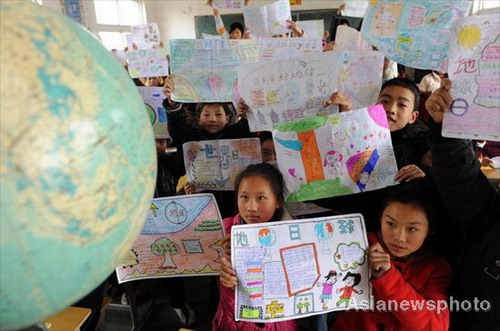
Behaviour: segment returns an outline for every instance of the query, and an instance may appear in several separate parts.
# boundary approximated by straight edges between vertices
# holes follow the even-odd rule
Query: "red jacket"
[[[372,330],[376,331],[385,330],[448,330],[449,324],[449,312],[447,307],[437,312],[438,300],[447,300],[446,290],[449,285],[451,277],[451,269],[444,259],[434,254],[426,254],[419,257],[415,257],[406,262],[392,261],[392,268],[379,278],[370,280],[373,287],[373,311],[347,311],[341,314],[331,330]],[[370,233],[368,237],[370,244],[378,242],[378,238],[374,233]],[[393,310],[395,303],[389,300],[398,301],[398,311]],[[383,312],[384,307],[391,308],[389,312]],[[408,301],[408,309],[405,305],[404,300]],[[422,308],[417,309],[419,303]]]
[[[220,289],[220,302],[212,324],[212,330],[229,331],[297,331],[296,321],[292,320],[280,322],[266,323],[256,323],[241,321],[235,321],[234,311],[235,309],[235,296],[234,289],[228,288],[221,284]],[[239,215],[237,215],[233,218],[227,218],[223,220],[224,229],[226,234],[230,234],[232,226],[235,225],[241,224]]]

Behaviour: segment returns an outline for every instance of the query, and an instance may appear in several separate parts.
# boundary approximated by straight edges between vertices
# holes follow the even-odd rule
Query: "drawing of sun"
[[[478,26],[474,25],[468,25],[466,26],[465,26],[459,31],[458,36],[458,41],[462,48],[467,49],[471,49],[477,45],[481,40],[481,30]]]

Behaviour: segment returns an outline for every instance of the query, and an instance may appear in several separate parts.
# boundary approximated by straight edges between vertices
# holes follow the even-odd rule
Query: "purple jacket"
[[[220,300],[216,314],[212,323],[212,330],[215,331],[219,330],[220,331],[296,331],[298,329],[294,320],[280,322],[266,323],[256,323],[241,321],[235,321],[234,311],[235,309],[235,294],[233,289],[226,287],[221,284],[220,289]],[[223,220],[224,229],[226,234],[231,234],[231,226],[241,224],[239,214],[232,218],[227,218]]]

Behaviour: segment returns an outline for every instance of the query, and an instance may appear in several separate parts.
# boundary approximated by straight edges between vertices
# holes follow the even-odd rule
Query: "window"
[[[145,24],[146,22],[143,4],[141,0],[93,0],[97,30],[97,32],[103,43],[108,49],[124,49],[126,46],[126,41],[125,37],[130,31],[133,25]]]
[[[474,0],[473,5],[473,13],[477,13],[477,12],[486,10],[500,7],[500,1],[496,0]]]

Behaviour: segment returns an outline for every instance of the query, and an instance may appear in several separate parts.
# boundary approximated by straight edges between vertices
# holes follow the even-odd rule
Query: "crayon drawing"
[[[157,77],[162,76],[166,76],[169,74],[168,70],[168,66],[165,49],[160,48],[154,49],[150,49],[128,50],[128,69],[129,73],[132,78]]]
[[[350,52],[328,52],[306,56],[302,56],[289,59],[269,61],[242,66],[238,73],[240,94],[250,108],[248,116],[249,126],[252,131],[270,130],[274,124],[290,122],[317,115],[330,114],[336,112],[336,108],[332,106],[325,108],[321,107],[335,91],[343,91],[353,101],[355,109],[369,106],[376,103],[382,80],[383,56],[380,52],[369,51],[365,52],[354,51]]]
[[[167,115],[162,103],[164,98],[164,95],[161,87],[138,87],[139,92],[144,102],[150,119],[153,127],[154,137],[163,139],[166,138],[170,138],[168,130],[168,124]]]
[[[435,1],[425,0],[413,1],[391,0],[381,0],[379,1],[371,1],[364,19],[361,31],[364,38],[367,42],[375,46],[384,53],[386,57],[394,61],[414,68],[446,71],[448,64],[448,53],[450,38],[450,29],[453,19],[468,16],[472,1]]]
[[[175,87],[172,97],[175,101],[184,102],[232,102],[232,92],[237,86],[237,68],[243,64],[258,62],[259,56],[258,42],[254,40],[238,40],[204,39],[198,40],[179,39],[170,41],[171,57],[171,69]]]
[[[260,57],[260,61],[267,61],[275,59],[281,59],[320,53],[322,52],[322,40],[319,38],[259,38]]]
[[[275,35],[291,32],[287,28],[288,25],[287,20],[292,20],[289,0],[280,0],[258,8],[246,7],[244,9],[244,16],[245,24],[251,33],[257,37],[269,37]]]
[[[239,9],[243,7],[245,1],[243,0],[213,0],[212,7],[215,8],[230,8]]]
[[[223,255],[222,239],[224,238],[224,232],[219,211],[214,198],[211,194],[196,194],[194,195],[152,199],[145,225],[141,233],[134,243],[129,253],[116,269],[117,276],[119,283],[141,279],[192,276],[217,275],[220,270],[220,260]]]
[[[286,202],[303,201],[350,194],[378,189],[395,184],[393,179],[398,170],[392,147],[391,139],[385,112],[381,105],[375,106],[328,116],[318,116],[294,122],[276,125],[273,130],[273,134],[279,168],[284,177],[287,191]]]
[[[450,59],[448,72],[452,83],[451,93],[454,99],[450,112],[445,114],[443,125],[443,136],[466,139],[500,141],[500,19],[498,15],[484,15],[482,16],[473,16],[455,21],[452,27],[452,42],[450,48]]]
[[[236,176],[249,165],[261,163],[261,158],[260,143],[258,138],[249,138],[247,139],[213,140],[205,141],[194,141],[183,144],[184,159],[188,181],[194,183],[197,188],[215,190],[233,190]]]
[[[346,215],[259,224],[252,224],[233,226],[231,232],[231,252],[232,264],[238,279],[238,285],[236,289],[235,312],[236,319],[255,322],[273,322],[305,317],[332,311],[363,306],[362,300],[368,300],[370,293],[368,264],[365,258],[368,245],[363,217],[361,214]],[[352,225],[352,231],[345,233],[338,232],[336,226],[340,221]],[[272,240],[266,240],[270,245],[263,245],[262,241],[263,233],[272,234]],[[321,248],[326,239],[330,248],[328,253]],[[317,235],[324,230],[328,233]]]

